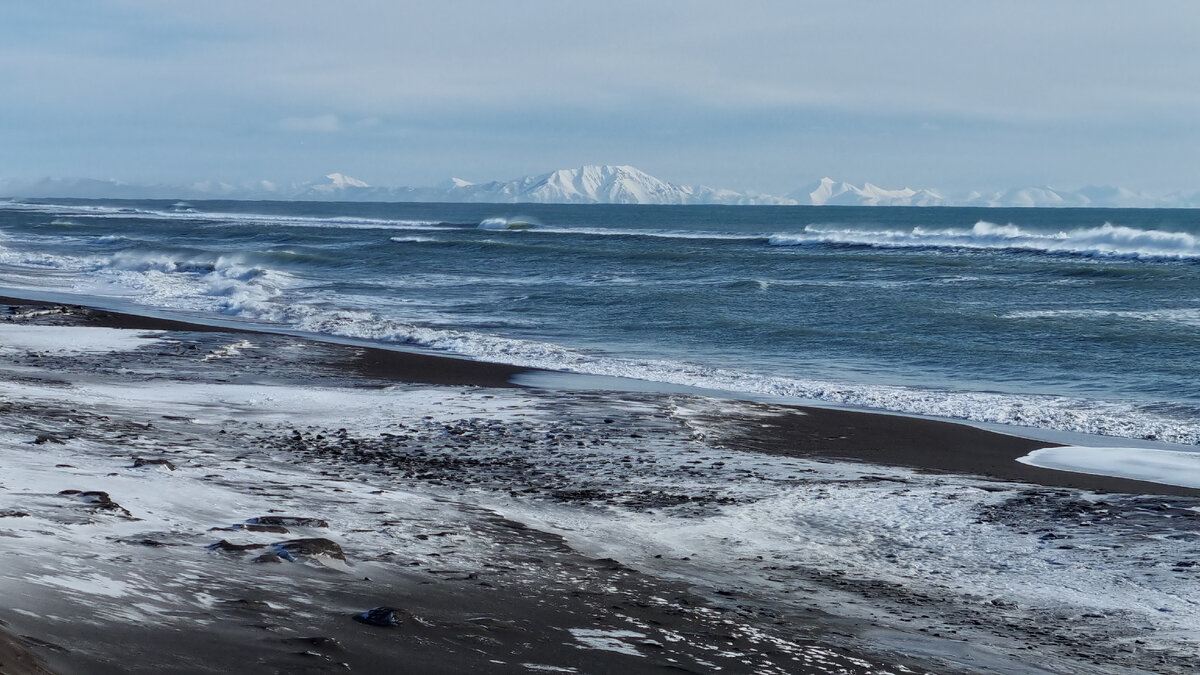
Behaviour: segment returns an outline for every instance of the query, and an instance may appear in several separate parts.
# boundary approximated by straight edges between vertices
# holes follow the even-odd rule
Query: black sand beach
[[[947,422],[862,412],[710,401],[693,417],[692,435],[671,416],[672,396],[529,392],[553,423],[523,421],[520,409],[505,423],[483,421],[469,409],[452,419],[418,414],[378,435],[275,414],[201,422],[192,408],[152,418],[96,403],[90,409],[5,396],[2,430],[20,443],[0,461],[46,480],[46,489],[0,481],[0,546],[11,569],[3,585],[11,599],[0,610],[0,673],[269,672],[924,672],[1188,672],[1200,664],[1186,649],[1141,646],[1126,628],[1097,619],[1082,629],[1071,613],[1022,615],[1003,599],[936,613],[947,600],[890,583],[792,563],[788,585],[807,588],[808,599],[778,598],[733,583],[707,587],[676,567],[691,558],[648,554],[644,562],[597,557],[578,548],[571,537],[512,520],[488,505],[501,497],[595,511],[609,507],[649,513],[672,509],[703,516],[755,499],[723,490],[723,480],[776,480],[748,469],[722,474],[739,456],[852,461],[862,465],[860,483],[894,482],[901,491],[915,479],[871,474],[872,466],[909,468],[976,492],[1012,491],[1011,499],[979,512],[981,520],[1028,530],[1066,508],[1070,518],[1049,535],[1071,539],[1081,516],[1119,528],[1146,527],[1141,514],[1171,495],[1167,508],[1184,530],[1193,526],[1199,490],[1034,468],[1014,459],[1051,444]],[[520,368],[374,347],[341,344],[1,297],[12,325],[114,328],[162,332],[154,347],[100,355],[8,352],[3,378],[41,391],[95,383],[179,383],[322,387],[369,391],[391,385],[452,389],[447,405],[463,400],[482,407],[507,390]],[[193,485],[228,499],[169,530],[140,532],[136,522],[174,497],[154,481],[182,485]],[[667,468],[643,447],[656,444],[696,454],[707,468],[678,468],[710,483],[692,491],[638,482]],[[94,527],[96,549],[53,560],[56,527],[76,538]],[[149,484],[143,492],[80,501],[103,476]],[[119,610],[138,601],[121,588],[162,588],[154,609]],[[82,592],[46,571],[56,567],[103,583]],[[1115,495],[1109,502],[1081,499],[1073,489]],[[784,566],[758,557],[767,577]],[[29,530],[6,526],[34,520],[44,524]],[[611,459],[590,449],[616,447]],[[357,622],[356,614],[387,607]],[[847,602],[855,611],[831,611]]]
[[[1029,483],[1051,487],[1065,487],[1101,492],[1200,497],[1200,490],[1141,481],[1047,469],[1014,461],[1038,448],[1053,447],[1054,443],[993,432],[965,424],[893,414],[808,407],[810,406],[762,406],[776,414],[768,423],[733,418],[721,421],[728,428],[740,428],[742,438],[735,443],[740,449],[780,455],[832,458]],[[356,346],[348,366],[364,377],[383,381],[481,387],[513,387],[512,378],[531,369],[502,364],[378,347]],[[202,332],[247,332],[190,322],[0,296],[0,306],[61,307],[80,325],[127,329]]]

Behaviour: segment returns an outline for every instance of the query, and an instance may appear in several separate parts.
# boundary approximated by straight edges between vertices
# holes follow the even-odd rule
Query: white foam
[[[1052,232],[1038,232],[1010,224],[1000,225],[980,220],[970,229],[953,228],[933,229],[918,227],[907,230],[852,228],[828,225],[808,225],[801,234],[775,234],[768,242],[777,246],[793,246],[817,244],[840,244],[902,248],[908,247],[1004,249],[1112,257],[1183,259],[1200,258],[1200,237],[1188,233],[1134,228],[1107,223],[1098,227]]]
[[[1141,321],[1169,323],[1200,328],[1200,309],[1192,308],[1174,308],[1142,311],[1083,309],[1029,310],[1010,312],[1001,317],[1007,319],[1083,319],[1110,318],[1126,321]]]
[[[1109,476],[1200,489],[1200,452],[1191,452],[1143,448],[1066,446],[1038,449],[1017,460],[1023,463],[1043,468],[1095,475]]]
[[[711,489],[734,499],[710,510],[589,508],[474,489],[455,494],[520,522],[562,534],[576,550],[598,557],[607,557],[708,590],[726,590],[804,607],[816,606],[884,623],[874,612],[889,612],[887,595],[865,598],[818,585],[804,573],[841,574],[850,580],[871,580],[938,599],[904,609],[931,613],[973,608],[979,616],[1010,620],[991,598],[1019,603],[1020,621],[1102,612],[1163,646],[1193,639],[1200,611],[1192,591],[1193,577],[1174,574],[1166,563],[1179,559],[1179,541],[1118,536],[1104,526],[1083,528],[1068,550],[1042,540],[1037,532],[981,519],[981,512],[1019,494],[1021,488],[873,466],[816,462],[714,449],[673,424],[680,435],[610,442],[586,450],[619,458],[635,447],[650,460],[637,478],[649,489],[694,494]],[[410,526],[381,531],[375,513],[386,512],[389,519],[456,522],[479,509],[456,512],[451,499],[410,493],[390,481],[383,490],[363,471],[366,482],[318,475],[319,464],[238,460],[239,448],[171,448],[180,470],[153,474],[124,470],[128,456],[114,457],[111,444],[72,438],[63,445],[30,446],[27,435],[4,430],[0,442],[5,469],[0,475],[0,506],[28,508],[34,516],[12,520],[22,539],[0,539],[0,590],[25,612],[30,583],[86,598],[88,607],[125,620],[212,603],[193,592],[198,585],[211,591],[214,570],[203,556],[182,566],[177,555],[164,550],[158,577],[151,561],[132,568],[120,559],[120,540],[139,539],[157,532],[187,532],[191,542],[210,543],[220,535],[199,534],[275,507],[328,519],[334,538],[362,551],[403,546],[407,558],[421,554],[420,541],[394,536]],[[431,425],[464,417],[558,419],[559,406],[538,407],[534,395],[519,390],[478,392],[456,388],[331,389],[220,384],[90,382],[68,388],[0,380],[0,395],[50,401],[60,408],[87,407],[98,414],[124,410],[127,420],[186,415],[203,421],[279,422],[336,425],[360,434],[395,429],[395,421],[436,416]],[[139,521],[102,517],[87,528],[46,526],[59,490],[72,487],[107,491]],[[644,636],[637,631],[579,628],[571,634],[580,647],[635,654]],[[459,546],[427,550],[450,557],[494,555],[462,525]],[[669,411],[675,420],[705,419],[710,408],[694,399]],[[589,481],[586,460],[553,451],[575,480]],[[269,495],[256,489],[266,484],[306,486],[291,496]],[[725,471],[678,470],[720,459]],[[596,464],[592,479],[612,480],[604,464]],[[707,404],[735,415],[726,401]],[[181,572],[201,582],[180,585]],[[862,480],[867,474],[891,480]]]
[[[494,217],[485,219],[478,224],[478,229],[495,231],[516,230],[521,231],[533,228],[540,224],[536,219],[525,217]]]
[[[611,651],[632,656],[644,656],[633,646],[624,640],[631,639],[646,639],[646,635],[632,631],[570,628],[570,632],[577,641],[588,648],[606,651]]]
[[[247,340],[243,339],[234,343],[228,344],[213,350],[203,357],[202,361],[208,361],[229,358],[237,356],[241,354],[243,350],[254,348],[253,344]]]
[[[165,256],[129,254],[94,260],[57,258],[47,264],[72,271],[63,281],[69,291],[89,295],[128,297],[141,304],[186,311],[220,313],[257,321],[271,322],[310,333],[420,346],[487,361],[575,373],[630,378],[695,387],[973,421],[1131,438],[1150,438],[1182,444],[1200,444],[1200,418],[1141,408],[1132,403],[1070,398],[849,383],[735,370],[676,361],[619,358],[589,353],[548,342],[512,338],[480,332],[433,327],[391,318],[375,310],[327,307],[320,298],[306,302],[293,301],[290,292],[305,282],[287,273],[258,266],[237,255],[180,259]],[[1154,311],[1144,318],[1190,324],[1198,319],[1192,309]],[[461,278],[426,275],[408,279],[411,289],[426,284],[462,283]],[[534,284],[523,277],[487,279],[489,283]],[[38,278],[39,291],[53,285],[54,279]],[[404,313],[414,318],[420,309],[408,306]],[[620,283],[622,279],[609,276],[603,283]],[[17,287],[22,279],[5,279]]]
[[[146,279],[157,302],[170,306],[231,313],[250,319],[273,322],[311,333],[419,346],[493,362],[574,373],[636,379],[669,384],[972,421],[1129,438],[1145,438],[1190,445],[1200,444],[1200,421],[1193,416],[1142,408],[1132,403],[1053,396],[957,391],[886,385],[855,384],[809,378],[772,375],[674,361],[619,358],[588,353],[547,342],[509,338],[486,333],[429,327],[388,318],[366,309],[328,309],[309,304],[276,302],[279,291],[270,275],[251,276],[245,281],[220,269],[198,277]],[[213,292],[224,284],[230,289],[225,297]],[[206,290],[193,296],[198,285]]]
[[[791,596],[804,605],[814,596],[838,605],[837,612],[877,620],[883,604],[842,597],[826,588],[816,595],[803,573],[792,576],[787,570],[813,570],[850,579],[871,579],[966,606],[975,605],[988,616],[999,611],[989,603],[994,597],[1021,605],[1021,613],[1077,614],[1093,612],[1128,617],[1157,626],[1164,641],[1190,633],[1200,616],[1200,606],[1186,589],[1191,582],[1168,572],[1146,574],[1146,560],[1172,560],[1179,555],[1177,542],[1148,538],[1114,543],[1114,533],[1100,526],[1076,535],[1070,550],[1041,539],[1039,533],[979,518],[981,513],[1018,494],[1017,489],[997,491],[997,485],[958,478],[950,482],[898,469],[739,455],[719,457],[728,467],[746,467],[745,478],[723,489],[758,499],[725,506],[709,516],[676,517],[669,510],[581,509],[509,499],[494,506],[507,517],[562,534],[573,547],[597,557],[610,557],[640,569],[680,577],[686,582],[752,596],[759,592],[786,603]],[[803,471],[805,482],[777,481],[779,476]],[[861,481],[862,474],[887,475],[888,481]],[[667,480],[656,484],[657,488],[688,490]]]
[[[271,319],[292,319],[301,330],[427,347],[494,362],[575,373],[627,378],[687,386],[971,421],[1129,438],[1145,438],[1190,445],[1200,444],[1200,418],[1141,408],[1134,403],[1055,396],[956,391],[899,386],[856,384],[798,377],[785,377],[671,361],[616,358],[591,354],[550,343],[507,338],[481,333],[424,327],[386,319],[367,311],[313,312],[298,317],[301,308],[290,307],[291,317],[275,316]]]
[[[319,334],[414,345],[495,362],[576,373],[641,379],[655,382],[974,421],[1131,438],[1149,438],[1184,444],[1200,444],[1200,417],[1184,412],[1155,410],[1127,402],[850,383],[714,367],[677,361],[615,358],[551,343],[434,326],[447,323],[435,311],[412,305],[404,306],[405,320],[391,318],[400,312],[346,306],[348,299],[291,292],[305,287],[306,280],[256,262],[245,255],[121,253],[111,257],[79,258],[19,254],[0,247],[0,260],[38,269],[35,275],[24,270],[0,280],[12,286],[24,286],[34,279],[38,290],[63,290],[86,295],[129,298],[138,304],[191,312],[221,313]],[[1014,226],[981,222],[969,229],[889,231],[810,225],[797,243],[822,241],[878,245],[923,246],[1031,247],[1037,250],[1101,251],[1096,242],[1108,242],[1123,254],[1175,252],[1179,256],[1200,255],[1193,235],[1107,226],[1042,235]],[[543,284],[548,279],[511,276],[477,277],[415,273],[404,280],[405,288],[484,282],[491,284]],[[243,220],[291,224],[297,220],[323,226],[395,226],[402,221],[375,221],[368,219],[315,219],[227,214]],[[1115,316],[1198,326],[1200,315],[1194,308],[1175,308]],[[650,231],[642,229],[556,229],[535,225],[535,231],[682,237],[710,235],[680,231]],[[63,206],[65,211],[127,218],[129,210]],[[220,214],[179,214],[149,211],[147,217],[210,218]],[[583,282],[611,284],[632,282],[612,274]],[[787,280],[755,280],[754,289],[795,282]],[[1008,314],[1008,318],[1051,316],[1027,312]],[[498,218],[495,225],[507,228],[514,219]],[[825,280],[825,284],[858,283],[862,281]],[[790,236],[779,235],[772,243],[783,243]],[[554,280],[563,283],[581,283],[579,279]],[[402,302],[374,299],[376,303]]]
[[[29,577],[28,582],[65,589],[89,595],[100,595],[112,598],[119,598],[131,595],[132,585],[123,581],[97,574],[72,575],[41,575]]]

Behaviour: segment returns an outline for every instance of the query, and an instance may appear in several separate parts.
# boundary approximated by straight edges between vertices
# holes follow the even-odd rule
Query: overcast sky
[[[955,190],[1047,184],[1068,189],[1088,184],[1117,184],[1140,189],[1200,189],[1200,2],[1131,3],[1126,1],[781,2],[677,1],[534,2],[254,1],[56,0],[0,3],[0,178],[71,176],[165,183],[198,179],[304,181],[337,170],[379,185],[432,185],[454,176],[476,181],[503,179],[585,164],[630,164],[670,181],[781,193],[828,175],[844,181]]]

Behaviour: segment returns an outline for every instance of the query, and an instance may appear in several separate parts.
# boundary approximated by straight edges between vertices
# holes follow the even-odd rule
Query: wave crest
[[[1141,229],[1107,223],[1097,227],[1050,232],[1039,232],[1012,225],[979,221],[971,229],[957,228],[933,229],[918,227],[907,230],[852,228],[808,224],[800,234],[775,234],[767,240],[773,246],[793,246],[835,244],[890,248],[950,248],[1023,251],[1105,257],[1118,257],[1160,259],[1200,259],[1200,237],[1189,233]]]

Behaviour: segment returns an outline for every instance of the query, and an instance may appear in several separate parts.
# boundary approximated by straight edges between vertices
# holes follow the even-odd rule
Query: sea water
[[[244,323],[458,354],[489,361],[891,411],[1190,445],[1200,445],[1200,211],[1174,210],[514,205],[391,203],[99,201],[0,202],[0,285],[30,293],[69,295],[81,303],[164,311],[195,319]]]

